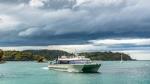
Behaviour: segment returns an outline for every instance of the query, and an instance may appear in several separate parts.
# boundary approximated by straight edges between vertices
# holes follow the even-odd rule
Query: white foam
[[[42,67],[42,69],[46,70],[50,69],[47,67]]]
[[[149,64],[145,64],[145,66],[149,66]]]

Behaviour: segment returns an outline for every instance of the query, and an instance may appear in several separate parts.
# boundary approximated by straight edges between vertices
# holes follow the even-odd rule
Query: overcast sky
[[[145,59],[150,59],[150,9],[149,0],[0,0],[0,48],[7,50],[8,49],[15,49],[19,50],[28,49],[56,49],[84,51],[110,51],[124,52],[131,55],[134,58],[142,60]]]

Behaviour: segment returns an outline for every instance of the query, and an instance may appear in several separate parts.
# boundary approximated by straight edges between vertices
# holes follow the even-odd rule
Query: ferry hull
[[[48,66],[49,68],[50,69],[62,71],[73,72],[77,72],[90,73],[94,73],[98,72],[99,68],[100,68],[101,64],[51,64]]]

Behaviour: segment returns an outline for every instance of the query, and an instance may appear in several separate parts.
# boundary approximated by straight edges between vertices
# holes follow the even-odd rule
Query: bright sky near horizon
[[[124,52],[131,55],[133,58],[141,60],[150,60],[150,9],[149,0],[0,0],[0,48],[6,50],[14,50],[14,49],[18,50],[33,49],[55,49],[78,52],[85,51],[105,51]]]

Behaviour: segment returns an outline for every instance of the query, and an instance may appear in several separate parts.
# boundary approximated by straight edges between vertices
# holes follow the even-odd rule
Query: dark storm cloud
[[[28,3],[30,1],[28,0],[0,0],[1,3],[6,4],[11,4],[24,3]]]
[[[101,39],[112,38],[150,38],[150,20],[149,1],[145,0],[131,0],[133,1],[127,0],[102,0],[104,1],[98,0],[56,0],[0,0],[0,11],[2,11],[0,14],[1,21],[0,22],[0,34],[1,40],[0,45],[38,45],[61,44],[81,44],[88,43],[89,40]],[[4,8],[8,8],[10,9],[4,10]]]

